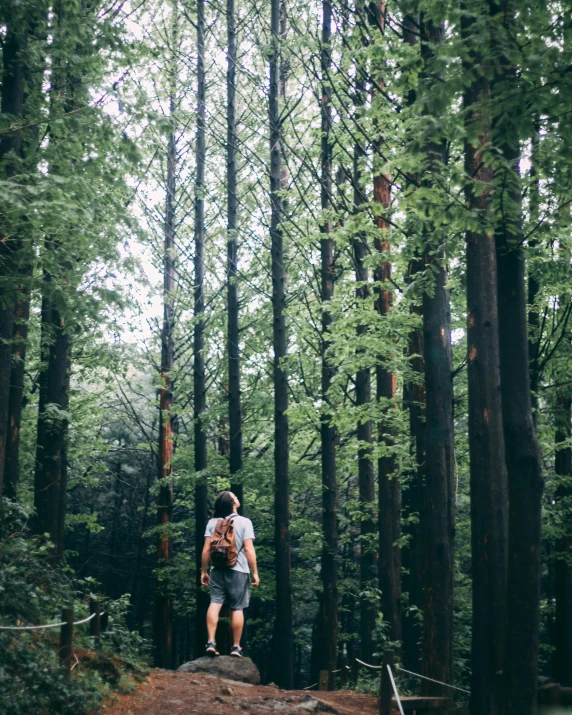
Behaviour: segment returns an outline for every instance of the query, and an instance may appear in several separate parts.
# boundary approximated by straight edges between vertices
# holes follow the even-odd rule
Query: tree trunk
[[[229,466],[231,478],[231,490],[243,504],[243,487],[242,480],[238,481],[232,477],[242,471],[242,429],[240,373],[239,321],[238,264],[238,206],[236,156],[237,146],[235,94],[236,96],[236,74],[237,48],[235,6],[234,0],[227,0],[227,30],[228,52],[227,85],[227,223],[228,237],[227,260],[228,310],[228,363],[229,385],[228,391],[229,441]]]
[[[157,667],[170,668],[172,664],[173,646],[173,612],[168,579],[171,550],[170,528],[173,504],[173,488],[171,480],[174,439],[171,410],[173,402],[173,374],[175,354],[175,255],[176,249],[175,224],[177,158],[176,127],[176,109],[178,30],[178,10],[174,4],[172,8],[171,30],[172,54],[169,64],[170,122],[170,132],[168,137],[163,260],[164,281],[163,298],[163,321],[161,337],[161,353],[159,409],[158,480],[160,484],[157,509],[157,521],[159,528],[157,539],[157,574],[153,639],[154,645],[154,660]]]
[[[322,92],[321,103],[321,206],[323,214],[321,225],[321,299],[322,303],[321,380],[322,411],[320,424],[321,434],[322,512],[323,544],[321,558],[322,594],[318,616],[321,622],[315,632],[319,635],[312,644],[313,660],[316,672],[329,670],[329,690],[335,689],[336,679],[334,672],[337,668],[338,606],[338,538],[337,517],[338,489],[336,469],[336,451],[337,431],[332,422],[332,409],[329,392],[335,370],[329,351],[331,346],[330,333],[332,321],[329,304],[334,294],[334,270],[335,250],[332,236],[332,150],[331,127],[332,120],[330,75],[331,69],[331,29],[332,11],[331,0],[322,0],[321,88]]]
[[[130,601],[132,606],[129,612],[129,618],[128,623],[132,629],[137,629],[141,626],[137,616],[141,611],[140,604],[141,567],[143,554],[144,540],[143,536],[145,532],[150,501],[150,494],[149,481],[147,480],[145,491],[144,505],[138,520],[137,535],[137,546],[130,587],[129,591],[131,595]],[[86,548],[86,561],[89,556]]]
[[[503,668],[507,550],[507,525],[508,499],[500,389],[500,368],[496,279],[497,272],[491,199],[493,171],[483,155],[490,138],[490,119],[488,115],[490,92],[488,80],[481,71],[484,60],[474,41],[474,19],[465,16],[462,29],[464,39],[470,53],[465,63],[465,74],[473,78],[464,95],[466,140],[465,145],[466,202],[472,222],[467,232],[466,276],[467,288],[467,361],[468,383],[472,564],[472,648],[471,715],[499,715],[502,711],[501,673]]]
[[[17,292],[17,282],[20,242],[17,231],[5,215],[0,219],[0,296],[0,510],[2,504],[9,412],[10,378],[12,367],[12,349],[14,314]],[[25,55],[28,35],[27,20],[22,19],[23,13],[14,11],[14,19],[9,17],[2,48],[2,67],[3,65],[0,108],[2,115],[9,115],[11,121],[17,125],[22,122],[22,115],[26,77]],[[23,140],[21,131],[14,131],[3,136],[0,142],[0,176],[4,181],[8,181],[18,172],[19,160],[23,154]]]
[[[405,400],[409,413],[409,425],[414,461],[414,465],[408,486],[403,495],[403,509],[404,517],[407,521],[408,545],[403,550],[403,589],[408,595],[408,609],[403,618],[403,657],[404,667],[418,673],[421,666],[421,653],[420,646],[422,631],[419,615],[423,610],[424,597],[423,583],[424,544],[421,532],[421,516],[425,485],[425,461],[426,457],[425,442],[426,423],[425,419],[426,407],[423,332],[420,327],[410,331],[408,342],[408,352],[412,371],[416,377],[405,388]],[[422,264],[418,261],[412,261],[408,271],[409,279],[422,271]],[[413,305],[411,311],[422,318],[422,309],[420,305]]]
[[[53,293],[51,276],[44,273],[41,321],[42,370],[40,379],[35,480],[34,485],[34,504],[36,511],[34,530],[37,535],[48,534],[55,547],[55,555],[59,558],[63,553],[63,523],[65,519],[65,502],[62,497],[66,489],[66,444],[68,424],[67,410],[69,405],[70,337],[63,317],[59,311],[57,297]]]
[[[193,381],[194,385],[194,463],[196,476],[195,497],[196,619],[196,644],[195,653],[199,654],[205,648],[207,640],[206,615],[209,603],[208,594],[203,591],[200,583],[201,557],[205,531],[208,520],[208,495],[206,477],[202,473],[207,467],[207,442],[203,414],[206,408],[206,384],[204,350],[205,346],[204,332],[205,328],[204,265],[205,235],[204,202],[204,185],[206,150],[205,135],[205,116],[206,84],[204,58],[205,0],[198,0],[197,9],[197,129],[196,152],[195,205],[194,311],[195,320],[193,353],[194,357]]]
[[[24,382],[30,307],[30,296],[28,285],[29,276],[23,276],[19,291],[19,297],[14,310],[12,359],[12,367],[10,379],[8,418],[4,477],[4,494],[11,499],[15,499],[19,477],[19,460],[20,432],[22,413],[24,405]]]
[[[276,561],[276,613],[273,640],[273,650],[272,661],[274,682],[284,688],[292,688],[294,666],[293,631],[291,589],[291,559],[289,529],[289,470],[288,419],[287,412],[288,404],[287,379],[283,362],[286,356],[287,346],[285,315],[285,274],[282,230],[281,167],[281,134],[279,92],[281,48],[281,0],[271,0],[271,36],[269,104],[270,134],[270,175],[271,225],[270,229],[272,273],[273,340],[274,360],[273,367],[275,434],[275,539]]]
[[[569,443],[572,438],[572,398],[560,396],[557,405],[555,442],[556,448],[555,473],[564,478],[556,491],[556,498],[567,517],[562,522],[563,533],[557,543],[555,558],[555,593],[556,607],[555,616],[553,666],[553,677],[563,686],[572,687],[572,563],[570,557],[572,546],[571,530],[569,524],[569,509],[566,504],[572,495],[572,448]]]
[[[360,538],[360,589],[362,594],[360,600],[360,638],[362,659],[371,662],[374,650],[373,636],[375,627],[376,609],[374,603],[364,594],[377,586],[377,572],[375,496],[375,481],[372,457],[372,421],[359,416],[357,426],[359,499],[361,507]],[[355,265],[356,295],[358,309],[369,297],[368,281],[369,277],[365,260],[368,254],[367,238],[360,232],[352,239]],[[358,215],[367,201],[363,184],[361,164],[365,155],[365,146],[362,142],[355,145],[353,161],[354,211]],[[371,403],[371,374],[369,366],[357,369],[355,386],[356,406],[360,412]],[[356,92],[356,109],[358,113],[365,103],[365,85],[358,72]],[[364,324],[357,327],[358,344],[368,331],[368,326]],[[358,345],[357,358],[363,362],[365,349]]]
[[[538,389],[541,377],[540,372],[539,356],[540,340],[540,315],[536,303],[541,287],[535,269],[529,267],[528,274],[527,299],[528,307],[528,339],[529,349],[532,416],[536,427],[538,404]],[[540,181],[537,168],[539,159],[540,129],[539,123],[537,120],[531,142],[530,191],[530,225],[535,227],[539,218],[540,190]],[[529,248],[533,250],[537,248],[537,240],[533,235],[529,240]]]
[[[495,168],[495,191],[496,213],[500,218],[495,233],[496,245],[500,349],[501,392],[509,497],[508,589],[506,655],[504,673],[506,698],[505,715],[531,715],[536,709],[540,607],[540,564],[541,504],[543,481],[539,446],[536,438],[531,405],[524,258],[522,246],[521,188],[519,171],[520,147],[518,112],[513,96],[514,87],[518,82],[515,66],[507,48],[512,47],[513,40],[507,29],[514,24],[513,8],[509,2],[503,2],[502,6],[490,0],[492,53],[496,60],[491,88],[493,118],[491,135],[493,148],[499,159]],[[499,12],[505,18],[502,25],[498,22]]]
[[[453,385],[452,381],[449,295],[446,288],[447,274],[443,250],[439,244],[440,230],[430,222],[425,228],[426,252],[424,257],[426,273],[434,283],[423,294],[423,333],[425,368],[426,410],[426,485],[421,520],[421,528],[425,545],[424,570],[424,598],[422,656],[422,671],[425,676],[447,683],[453,683],[453,669],[454,477]],[[435,49],[443,42],[444,26],[421,17],[421,53],[426,70],[431,68]],[[444,147],[440,136],[428,139],[425,150],[429,158],[429,175],[422,181],[425,188],[435,188],[432,176],[445,161]],[[439,685],[424,681],[424,692],[428,695],[446,695],[446,691]]]
[[[389,636],[392,641],[401,641],[401,615],[400,608],[401,586],[401,550],[396,544],[400,536],[401,524],[401,486],[396,474],[397,467],[393,450],[395,431],[391,423],[391,412],[395,410],[396,375],[387,368],[388,355],[380,355],[376,365],[376,397],[387,417],[387,424],[382,420],[377,424],[378,438],[382,453],[378,460],[378,531],[379,545],[378,580],[381,593],[381,609],[384,620],[390,625]],[[374,151],[373,183],[374,189],[374,200],[379,206],[375,213],[375,222],[378,230],[374,242],[379,261],[374,270],[375,290],[375,308],[382,319],[380,326],[386,325],[383,319],[390,313],[393,297],[391,286],[391,263],[387,260],[390,247],[388,236],[389,227],[385,215],[390,206],[390,178],[382,173],[383,158],[382,139],[379,135],[373,143]],[[375,9],[375,16],[370,15],[370,23],[376,25],[381,32],[385,32],[385,4],[378,2]],[[378,89],[372,89],[373,102],[378,98]],[[377,77],[376,84],[383,88],[383,78]],[[376,120],[375,127],[379,134],[381,130]]]
[[[403,662],[407,669],[418,672],[421,667],[421,651],[420,646],[422,631],[419,615],[423,610],[424,597],[423,584],[424,543],[422,538],[420,516],[423,509],[423,501],[425,485],[425,437],[426,427],[425,418],[426,406],[423,331],[421,326],[411,330],[408,339],[408,353],[411,368],[414,374],[412,381],[404,385],[404,399],[409,412],[409,427],[414,460],[414,466],[408,486],[403,495],[403,514],[407,521],[408,545],[402,552],[403,568],[403,589],[408,595],[408,608],[403,617]],[[403,40],[412,47],[418,43],[419,18],[407,14],[404,19]],[[416,251],[415,256],[408,265],[407,282],[411,284],[418,281],[424,269],[423,262]],[[413,298],[410,312],[418,317],[422,326],[422,302],[418,292]],[[416,99],[417,91],[410,89],[407,104],[412,105]],[[415,176],[414,183],[420,179]]]

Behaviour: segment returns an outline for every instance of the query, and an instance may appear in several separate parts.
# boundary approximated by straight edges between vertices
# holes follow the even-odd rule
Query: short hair
[[[215,500],[214,505],[213,518],[226,518],[232,514],[235,501],[230,491],[226,490],[218,494]]]

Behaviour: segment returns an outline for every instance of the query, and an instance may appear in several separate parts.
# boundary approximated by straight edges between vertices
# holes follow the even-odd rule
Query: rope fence
[[[68,624],[65,622],[61,622],[57,623],[41,625],[19,626],[0,626],[0,631],[36,630],[54,628],[60,627]],[[80,625],[86,623],[90,621],[97,616],[95,612],[89,616],[79,621],[74,622],[70,625]],[[104,616],[104,613],[101,613],[100,616]]]
[[[73,652],[73,627],[88,623],[90,624],[90,636],[94,636],[95,646],[99,650],[101,632],[106,630],[108,617],[106,612],[101,612],[99,602],[91,598],[90,603],[91,615],[78,621],[73,621],[73,608],[64,608],[62,612],[62,622],[37,625],[15,626],[0,626],[0,631],[9,632],[35,631],[56,628],[60,628],[60,647],[58,652],[60,661],[69,675],[79,661]],[[73,658],[76,662],[72,665]]]
[[[434,679],[401,667],[394,662],[394,654],[392,650],[385,650],[383,656],[383,661],[381,665],[375,665],[364,661],[357,657],[358,651],[354,651],[352,659],[352,668],[346,664],[331,673],[320,671],[320,682],[305,689],[310,689],[319,685],[321,691],[322,679],[327,684],[330,675],[342,673],[342,678],[347,671],[352,671],[354,680],[357,680],[357,672],[355,668],[361,666],[372,671],[380,671],[379,711],[380,715],[391,715],[393,708],[398,707],[400,715],[404,715],[404,707],[397,688],[394,671],[399,671],[408,675],[440,685],[470,696],[469,690]],[[426,696],[407,697],[407,708],[411,707],[413,701],[419,700],[419,706],[430,709],[437,708],[441,713],[446,709],[453,707],[453,702],[450,698]]]
[[[386,667],[388,671],[393,691],[400,711],[400,715],[404,715],[403,709],[396,686],[392,671],[389,662]]]
[[[472,694],[468,690],[436,680],[408,670],[396,665],[396,669],[414,676],[419,678],[425,680],[459,691],[469,695]]]

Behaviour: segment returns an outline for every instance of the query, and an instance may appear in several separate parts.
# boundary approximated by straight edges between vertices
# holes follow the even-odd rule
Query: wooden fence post
[[[101,616],[100,618],[101,628],[101,632],[106,632],[107,630],[108,625],[109,615],[107,611],[107,607],[104,608],[106,609],[104,612]]]
[[[329,674],[328,670],[320,670],[319,673],[318,691],[327,691],[329,688]]]
[[[59,658],[68,675],[71,672],[72,662],[73,616],[73,608],[65,608],[62,612],[62,620],[60,644]]]
[[[387,666],[393,666],[394,662],[394,652],[390,649],[384,650],[380,682],[379,703],[379,715],[391,715],[392,709],[392,688],[389,673]]]
[[[354,685],[356,684],[358,679],[359,665],[356,660],[360,655],[360,648],[357,646],[352,647],[351,670],[351,680]]]
[[[343,655],[341,659],[340,683],[340,689],[344,689],[347,684],[348,680],[348,659],[346,655]]]
[[[94,638],[94,642],[96,649],[100,649],[101,621],[100,606],[99,602],[95,599],[90,599],[90,614],[95,614],[90,623],[90,635]]]

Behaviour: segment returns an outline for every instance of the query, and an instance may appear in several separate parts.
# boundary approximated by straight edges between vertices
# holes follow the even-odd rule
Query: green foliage
[[[19,715],[32,712],[39,715],[50,715],[55,712],[80,715],[90,713],[100,707],[105,697],[122,684],[121,678],[146,666],[147,655],[145,644],[137,634],[129,631],[125,626],[126,598],[104,603],[109,616],[109,629],[102,635],[100,651],[96,653],[86,624],[74,628],[74,648],[79,658],[68,677],[58,658],[60,628],[29,631],[0,631],[0,712],[9,715]],[[74,581],[65,577],[55,563],[48,544],[38,545],[38,540],[27,535],[25,526],[30,511],[14,503],[6,502],[0,524],[2,538],[0,542],[0,626],[39,625],[61,621],[62,606],[73,605],[76,621],[89,614],[81,591],[92,584]],[[106,660],[113,663],[111,668],[105,667]]]

